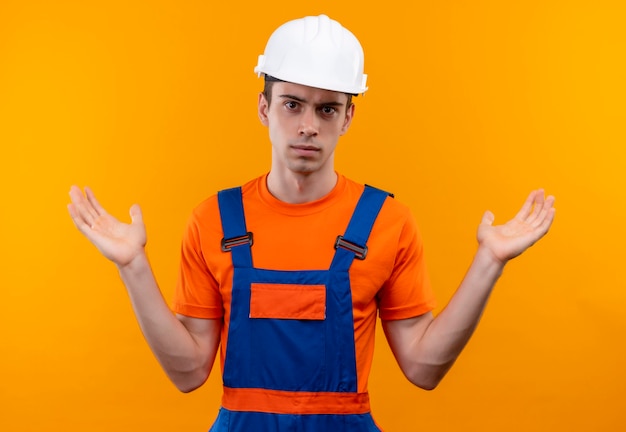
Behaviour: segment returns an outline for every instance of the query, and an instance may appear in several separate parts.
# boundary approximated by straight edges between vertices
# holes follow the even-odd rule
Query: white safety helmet
[[[283,81],[329,90],[353,94],[362,94],[367,90],[366,83],[367,75],[363,73],[364,63],[363,49],[356,37],[339,23],[325,15],[309,16],[287,22],[275,30],[268,40],[264,53],[259,56],[257,65],[254,70],[258,76],[265,74]]]

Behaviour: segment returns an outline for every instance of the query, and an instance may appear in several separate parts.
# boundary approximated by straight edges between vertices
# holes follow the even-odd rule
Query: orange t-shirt
[[[369,250],[365,260],[354,260],[350,269],[359,393],[366,391],[373,355],[377,310],[382,320],[394,320],[414,317],[432,310],[435,304],[424,261],[422,240],[415,222],[408,208],[392,198],[388,198],[379,213],[367,244]],[[248,182],[242,188],[247,229],[253,233],[254,243],[251,248],[253,263],[256,268],[280,270],[324,270],[329,268],[335,251],[334,246],[337,236],[344,233],[364,186],[339,175],[337,184],[329,194],[319,200],[303,204],[287,204],[273,197],[267,188],[265,175]],[[180,274],[172,309],[177,313],[195,318],[224,319],[221,340],[221,359],[222,371],[226,351],[233,270],[230,253],[221,251],[222,230],[216,194],[200,204],[192,213],[183,239]]]

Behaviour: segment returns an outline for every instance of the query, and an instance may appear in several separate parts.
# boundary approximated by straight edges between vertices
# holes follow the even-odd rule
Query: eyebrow
[[[305,103],[307,102],[307,100],[303,98],[294,95],[286,94],[282,94],[278,96],[279,98],[290,99],[300,102]],[[317,105],[324,106],[342,106],[345,104],[338,101],[331,101],[327,102],[323,102]]]

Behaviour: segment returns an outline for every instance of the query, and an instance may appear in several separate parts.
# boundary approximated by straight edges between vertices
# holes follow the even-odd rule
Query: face
[[[285,82],[277,82],[273,84],[270,106],[262,93],[259,97],[258,112],[261,122],[268,127],[272,148],[272,170],[279,174],[294,173],[304,175],[315,173],[328,173],[334,176],[334,151],[339,138],[348,131],[354,112],[354,105],[346,106],[348,97],[345,93],[331,91]]]

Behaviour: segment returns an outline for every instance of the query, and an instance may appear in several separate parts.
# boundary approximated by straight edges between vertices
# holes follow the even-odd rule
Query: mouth
[[[300,144],[295,144],[297,145],[292,145],[291,148],[295,153],[301,156],[311,156],[316,154],[320,152],[321,148],[312,145]]]

